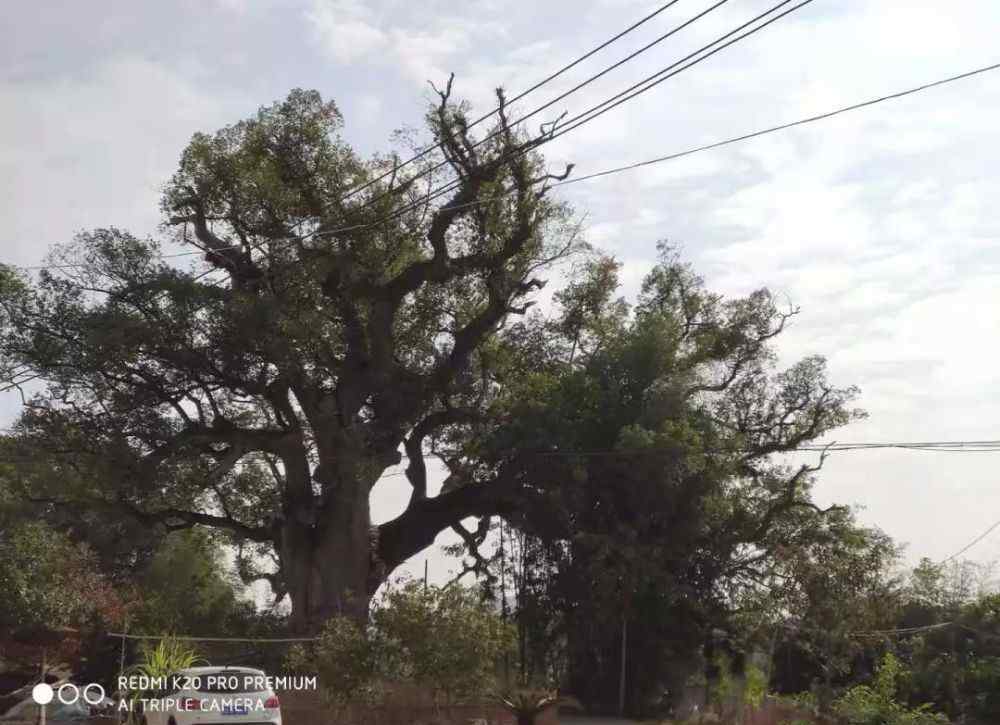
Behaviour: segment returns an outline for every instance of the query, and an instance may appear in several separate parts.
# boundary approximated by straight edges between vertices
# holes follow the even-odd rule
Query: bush
[[[962,686],[965,697],[971,711],[985,722],[1000,722],[1000,657],[981,657],[972,660],[965,671]]]
[[[908,674],[898,659],[888,652],[883,658],[877,670],[875,681],[872,685],[860,685],[851,688],[833,703],[834,712],[849,725],[934,725],[948,722],[946,716],[930,711],[930,705],[925,704],[914,708],[908,708],[896,700],[897,683]]]
[[[184,669],[201,665],[208,664],[195,648],[185,642],[168,637],[161,640],[154,646],[144,642],[141,652],[142,660],[127,670],[126,675],[146,677],[152,680],[169,677]],[[142,721],[139,704],[157,694],[152,690],[134,690],[121,693],[129,703],[129,722]]]
[[[383,699],[385,682],[411,683],[432,696],[436,705],[448,705],[478,699],[497,689],[497,669],[503,654],[512,650],[514,643],[513,629],[485,604],[474,591],[457,586],[429,588],[414,582],[387,594],[382,603],[373,609],[366,629],[346,618],[336,617],[327,622],[317,643],[309,648],[301,647],[294,649],[287,662],[289,669],[317,671],[326,698],[334,706],[343,707],[353,703],[373,703]]]
[[[381,699],[380,680],[380,666],[384,659],[379,638],[366,636],[366,632],[353,621],[345,617],[335,617],[327,621],[315,646],[309,648],[297,644],[290,652],[286,663],[290,670],[307,674],[316,674],[323,688],[323,694],[328,703],[337,711],[353,703],[373,704]]]
[[[86,620],[108,602],[108,610],[114,610],[113,593],[98,571],[96,559],[86,546],[73,543],[67,536],[40,522],[25,522],[0,533],[0,626],[18,627],[47,626],[53,627],[77,625]]]
[[[514,630],[483,602],[476,591],[458,586],[444,587],[424,587],[421,583],[413,582],[400,589],[389,593],[383,606],[376,609],[373,617],[375,630],[385,641],[388,658],[396,676],[414,683],[432,693],[436,702],[443,701],[448,704],[474,699],[496,689],[497,665],[504,652],[512,650],[514,643]]]

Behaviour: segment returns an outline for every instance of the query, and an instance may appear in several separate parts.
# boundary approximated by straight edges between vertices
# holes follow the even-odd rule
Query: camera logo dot
[[[32,697],[35,702],[40,705],[45,705],[49,703],[53,700],[54,694],[53,688],[49,685],[45,683],[40,683],[35,685],[32,691]]]
[[[76,704],[81,698],[87,705],[98,705],[103,703],[106,695],[103,687],[95,683],[88,684],[82,689],[71,683],[63,683],[56,692],[49,684],[40,683],[32,689],[32,698],[38,705],[46,705],[52,702],[56,694],[60,703],[66,705]]]

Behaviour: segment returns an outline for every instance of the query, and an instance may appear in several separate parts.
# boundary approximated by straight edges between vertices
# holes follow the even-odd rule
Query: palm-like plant
[[[568,706],[583,710],[582,706],[575,698],[559,695],[556,691],[540,690],[519,690],[514,692],[495,695],[496,701],[503,707],[515,716],[517,725],[534,725],[536,717],[553,707]]]
[[[127,669],[127,674],[153,679],[169,677],[184,669],[208,663],[195,649],[181,641],[168,637],[163,639],[153,648],[144,648],[143,661]],[[128,702],[129,721],[133,721],[137,714],[135,706],[138,701],[148,699],[153,693],[149,690],[130,690],[122,693],[122,697]]]

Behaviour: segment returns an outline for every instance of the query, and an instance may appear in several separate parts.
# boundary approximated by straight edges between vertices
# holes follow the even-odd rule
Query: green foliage
[[[709,683],[709,689],[708,698],[710,703],[721,709],[733,705],[740,695],[740,690],[732,671],[731,660],[725,654],[719,653],[713,659],[712,665],[715,676]]]
[[[388,593],[383,604],[374,610],[373,627],[385,640],[396,670],[406,679],[433,693],[436,701],[442,699],[449,704],[474,698],[495,688],[498,659],[513,646],[513,631],[481,598],[476,591],[458,586],[440,587],[424,587],[422,583],[414,581]]]
[[[318,642],[311,646],[296,645],[289,653],[285,664],[290,671],[317,675],[325,699],[330,705],[339,710],[353,703],[374,704],[380,701],[384,695],[383,680],[390,670],[383,638],[372,632],[370,636],[352,619],[341,616],[335,616],[327,621],[320,633]]]
[[[75,544],[66,536],[39,522],[21,522],[0,532],[0,626],[28,627],[38,625],[57,627],[78,624],[87,619],[107,601],[107,585],[98,569],[96,559],[87,547]]]
[[[161,678],[175,673],[180,670],[193,667],[207,663],[195,647],[184,641],[169,637],[165,637],[154,644],[146,643],[141,648],[141,661],[129,668],[131,674],[153,678]]]
[[[896,700],[900,681],[908,674],[901,662],[892,653],[886,653],[877,669],[875,681],[870,685],[858,685],[851,688],[834,702],[834,711],[849,725],[934,725],[938,723],[947,723],[948,719],[942,714],[933,712],[930,704],[922,704],[914,708],[910,708]]]
[[[821,512],[811,501],[812,469],[789,469],[769,461],[769,453],[791,448],[862,416],[852,405],[859,391],[851,387],[837,388],[827,381],[824,361],[814,356],[780,371],[770,343],[791,316],[766,289],[732,300],[715,293],[664,243],[660,261],[644,281],[638,305],[631,312],[616,296],[617,263],[601,258],[581,267],[582,277],[557,298],[558,311],[553,319],[532,318],[510,332],[517,342],[542,336],[547,342],[501,399],[509,423],[495,431],[495,449],[600,452],[596,455],[526,457],[524,477],[538,483],[532,505],[517,509],[511,523],[538,544],[531,546],[532,559],[514,567],[518,589],[516,620],[521,626],[547,618],[569,643],[571,689],[602,705],[617,701],[619,652],[621,627],[605,625],[627,613],[629,634],[628,701],[634,711],[667,688],[677,693],[684,663],[694,661],[709,629],[753,609],[759,620],[780,609],[766,594],[788,580],[789,568],[780,557],[812,547],[802,560],[842,547],[857,549],[858,529],[848,511]],[[531,637],[551,640],[550,630],[535,626]],[[854,573],[846,565],[837,571],[843,578]],[[500,579],[495,565],[490,586]]]
[[[894,627],[900,600],[899,582],[892,572],[899,555],[899,547],[881,530],[859,526],[848,509],[835,508],[822,517],[817,517],[810,528],[778,548],[772,570],[778,578],[774,586],[752,605],[748,619],[751,624],[757,614],[764,623],[771,622],[771,612],[781,611],[784,618],[772,624],[780,634],[775,659],[774,688],[782,693],[795,692],[813,686],[814,679],[822,688],[822,705],[826,708],[837,684],[848,675],[869,642],[853,637],[854,632]]]
[[[756,709],[762,705],[768,691],[768,679],[764,671],[755,665],[751,664],[746,669],[744,674],[745,680],[743,698],[745,703]]]
[[[984,722],[1000,722],[1000,657],[996,656],[974,658],[965,670],[961,689],[964,697],[968,703],[968,710],[976,717],[980,718]]]
[[[770,696],[779,702],[812,713],[818,712],[818,701],[816,696],[813,692],[807,691],[784,694],[773,694]]]
[[[355,702],[373,702],[384,696],[387,683],[409,683],[432,695],[437,704],[454,704],[477,699],[497,688],[499,659],[513,647],[513,634],[510,627],[473,591],[459,586],[425,588],[421,582],[409,582],[400,588],[391,590],[372,611],[368,628],[363,630],[347,617],[334,617],[327,622],[315,647],[296,649],[288,660],[289,668],[306,671],[317,669],[326,695],[332,703],[342,706]]]
[[[166,632],[178,632],[215,635],[228,632],[232,623],[253,606],[251,602],[238,598],[243,589],[224,571],[221,559],[222,551],[221,543],[206,530],[195,529],[172,533],[165,537],[146,568],[139,573],[137,583],[142,593],[142,602],[133,618],[133,631]]]
[[[343,118],[335,105],[314,91],[297,89],[243,121],[193,137],[163,193],[160,238],[142,238],[114,226],[87,231],[52,252],[53,270],[36,275],[0,269],[0,381],[11,385],[28,378],[41,380],[37,403],[25,409],[13,444],[20,462],[13,476],[20,494],[46,498],[50,507],[137,522],[154,532],[209,525],[262,548],[281,571],[267,571],[278,599],[290,595],[297,628],[306,629],[349,603],[361,620],[367,592],[445,528],[483,510],[483,501],[450,496],[446,515],[423,516],[424,485],[415,480],[414,506],[405,517],[378,527],[385,536],[367,536],[370,490],[405,444],[415,459],[433,443],[474,464],[451,480],[468,485],[496,473],[477,434],[504,422],[500,414],[506,385],[545,340],[502,335],[533,305],[546,269],[586,248],[568,206],[545,195],[551,178],[524,127],[472,137],[462,108],[446,98],[431,108],[432,151],[402,170],[393,152],[362,160],[342,137]],[[425,185],[413,177],[441,163],[457,176],[456,203],[422,203]],[[584,316],[603,287],[584,284],[566,292]],[[162,253],[171,244],[187,245],[194,266],[181,267]],[[314,527],[321,510],[330,525]],[[484,508],[496,510],[498,492]]]
[[[952,622],[952,625],[921,632],[916,636],[904,639],[898,647],[899,654],[906,659],[912,671],[907,685],[909,702],[930,702],[954,719],[988,723],[1000,718],[1000,699],[997,695],[996,663],[1000,658],[1000,595],[987,593],[991,573],[987,567],[969,562],[953,562],[946,566],[936,566],[925,560],[911,574],[898,625],[904,627]]]
[[[201,665],[209,664],[193,646],[185,642],[168,637],[158,641],[155,645],[151,643],[144,643],[140,650],[142,660],[129,668],[124,675],[151,678],[166,678],[175,674],[180,670]],[[137,720],[140,716],[141,707],[138,706],[140,702],[155,696],[152,690],[131,690],[122,693],[123,699],[130,703],[128,710],[131,720]]]

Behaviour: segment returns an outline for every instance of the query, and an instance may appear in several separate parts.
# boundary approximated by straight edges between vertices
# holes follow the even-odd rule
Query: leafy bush
[[[805,692],[777,695],[772,695],[773,699],[780,703],[812,713],[817,713],[819,705],[817,696],[812,692],[806,691]]]
[[[429,693],[439,706],[477,699],[497,689],[497,666],[504,652],[510,651],[514,644],[514,631],[471,590],[460,587],[429,587],[413,582],[387,594],[381,604],[373,609],[366,629],[343,616],[328,620],[315,646],[294,648],[287,661],[289,668],[295,671],[317,672],[326,697],[332,705],[342,707],[354,703],[373,703],[386,696],[386,682],[410,683]]]
[[[949,722],[942,714],[932,712],[929,705],[925,704],[911,709],[896,700],[898,682],[907,675],[905,668],[893,654],[887,653],[883,658],[877,670],[873,685],[860,685],[851,688],[833,703],[834,712],[850,725],[932,725]]]
[[[767,675],[758,667],[752,664],[746,668],[743,698],[745,703],[756,709],[761,706],[767,693],[768,683]]]
[[[495,689],[497,666],[503,653],[514,648],[514,631],[472,590],[458,586],[442,587],[426,587],[416,581],[390,592],[373,614],[374,630],[383,640],[383,656],[390,667],[390,674],[413,683],[432,693],[436,702],[452,703],[473,699]]]
[[[1000,657],[982,657],[973,659],[965,671],[962,686],[972,712],[986,722],[1000,722]]]
[[[98,571],[96,559],[86,546],[73,543],[67,536],[40,522],[26,522],[0,532],[0,626],[25,627],[41,625],[58,627],[79,624],[100,609],[116,610],[115,597],[108,584]]]
[[[381,700],[380,675],[385,669],[385,652],[381,637],[370,636],[352,620],[346,617],[338,616],[327,621],[315,646],[311,647],[297,645],[290,651],[286,664],[290,670],[307,674],[316,674],[323,688],[323,694],[328,703],[338,711],[352,703],[372,704]]]
[[[129,676],[146,677],[150,679],[165,678],[175,674],[180,670],[208,663],[195,648],[184,642],[169,637],[161,640],[154,646],[144,644],[141,651],[142,661],[131,667],[125,672]],[[140,718],[138,702],[153,697],[154,693],[147,690],[134,690],[122,694],[130,704],[129,711],[131,721]]]

